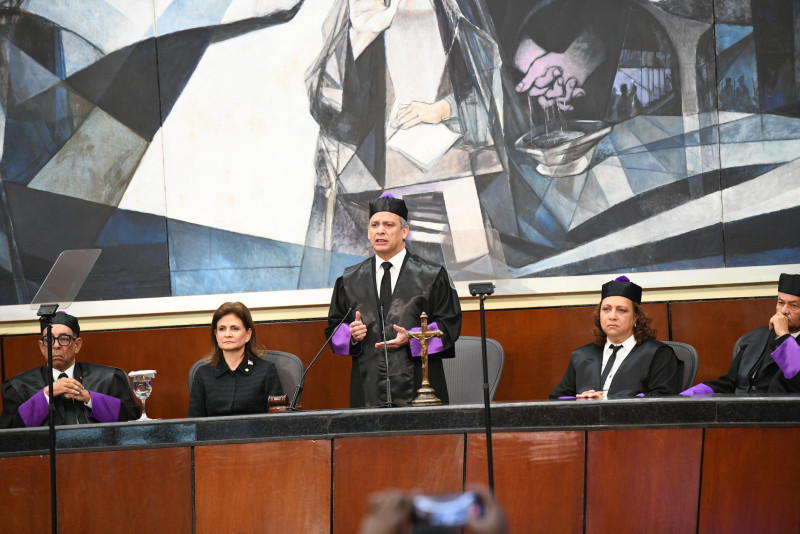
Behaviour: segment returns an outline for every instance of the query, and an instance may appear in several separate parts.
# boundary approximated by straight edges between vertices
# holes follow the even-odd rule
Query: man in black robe
[[[673,395],[680,392],[684,365],[679,361],[671,347],[654,339],[657,333],[651,326],[652,320],[641,307],[642,288],[626,277],[622,276],[603,285],[601,301],[594,313],[594,326],[595,342],[574,350],[568,367],[562,380],[550,393],[550,399],[568,398],[595,399]]]
[[[779,279],[776,312],[770,319],[767,325],[754,330],[742,336],[738,344],[739,349],[734,358],[727,374],[717,379],[698,384],[680,394],[686,396],[707,396],[716,393],[733,393],[739,395],[779,395],[789,393],[800,393],[800,346],[797,341],[800,336],[800,274],[784,274]]]
[[[125,421],[138,418],[141,410],[133,397],[126,373],[117,368],[75,361],[82,344],[78,319],[63,312],[55,313],[52,323],[53,347],[53,384],[55,412],[55,425]],[[5,381],[2,386],[3,411],[0,417],[0,428],[43,426],[48,421],[49,413],[49,388],[47,382],[47,365],[21,373]],[[47,344],[46,325],[42,323],[41,328],[42,338],[39,343],[42,354],[47,359]]]
[[[461,311],[458,296],[444,267],[423,260],[405,248],[405,239],[408,233],[407,209],[404,201],[387,194],[370,203],[369,240],[375,255],[354,266],[348,267],[336,281],[329,311],[327,337],[341,320],[345,321],[332,338],[333,352],[352,356],[350,388],[350,407],[402,406],[410,404],[422,382],[422,370],[419,341],[409,338],[406,328],[419,329],[421,312],[428,314],[429,328],[442,330],[443,337],[431,339],[428,345],[429,357],[429,380],[437,395],[445,405],[449,401],[441,357],[454,357],[454,344],[460,333]],[[351,310],[354,314],[352,322],[347,323]]]

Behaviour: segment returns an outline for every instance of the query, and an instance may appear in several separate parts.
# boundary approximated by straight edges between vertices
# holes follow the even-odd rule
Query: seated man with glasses
[[[132,394],[127,375],[118,368],[75,361],[82,344],[78,319],[63,312],[55,313],[52,323],[53,386],[55,411],[54,423],[58,425],[124,421],[139,418],[140,409]],[[3,411],[0,417],[0,428],[41,426],[47,423],[49,414],[49,388],[47,384],[47,365],[24,372],[5,381],[2,386]],[[46,324],[42,324],[39,347],[46,360],[48,352]]]

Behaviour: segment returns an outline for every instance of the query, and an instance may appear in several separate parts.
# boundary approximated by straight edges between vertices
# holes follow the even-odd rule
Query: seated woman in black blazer
[[[268,413],[268,396],[284,395],[275,364],[262,359],[258,351],[254,324],[248,308],[240,302],[226,302],[217,309],[213,316],[211,327],[212,352],[208,358],[208,362],[197,369],[191,388],[188,417],[196,417]]]
[[[550,399],[566,398],[589,399],[673,395],[681,391],[683,366],[670,346],[655,340],[656,330],[651,327],[652,320],[641,307],[642,288],[623,276],[602,286],[601,301],[593,314],[595,341],[573,351],[570,363],[562,380],[550,393]]]

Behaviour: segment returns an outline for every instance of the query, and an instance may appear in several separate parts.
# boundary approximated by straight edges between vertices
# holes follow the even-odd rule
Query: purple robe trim
[[[697,397],[710,396],[714,394],[714,390],[710,387],[702,383],[700,383],[678,394],[684,396]]]
[[[640,397],[643,398],[645,396],[644,393],[640,393],[636,395],[636,397]]]
[[[32,427],[41,426],[47,418],[49,414],[49,409],[48,398],[41,390],[19,406],[18,412],[24,424],[28,427]]]
[[[331,339],[331,343],[334,353],[342,355],[350,355],[351,336],[349,329],[349,323],[342,323],[337,329]]]
[[[557,398],[560,400],[563,399],[576,399],[576,397],[574,396],[561,396]]]
[[[98,392],[90,391],[92,407],[91,411],[88,416],[99,422],[105,423],[118,421],[120,412],[121,400],[115,397],[109,396]]]
[[[789,336],[771,355],[780,368],[783,372],[785,378],[790,380],[796,376],[800,371],[800,346],[792,336]]]
[[[428,340],[428,355],[442,352],[444,349],[443,343],[441,337],[434,337]],[[421,344],[419,340],[413,338],[409,338],[409,343],[412,357],[419,357],[421,354]],[[438,330],[437,322],[433,322],[429,324],[429,330]],[[408,332],[419,332],[421,327],[414,327],[416,328],[409,329]]]

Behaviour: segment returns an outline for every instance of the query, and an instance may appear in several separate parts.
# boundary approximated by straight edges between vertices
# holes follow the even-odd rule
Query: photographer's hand
[[[482,517],[470,518],[466,525],[469,532],[476,534],[507,534],[507,521],[504,513],[491,494],[487,487],[478,485],[468,488],[478,495],[483,503],[484,511]]]
[[[367,514],[362,521],[359,534],[398,534],[402,532],[401,528],[409,522],[412,509],[412,501],[408,495],[398,490],[388,490],[371,495],[368,506]]]

